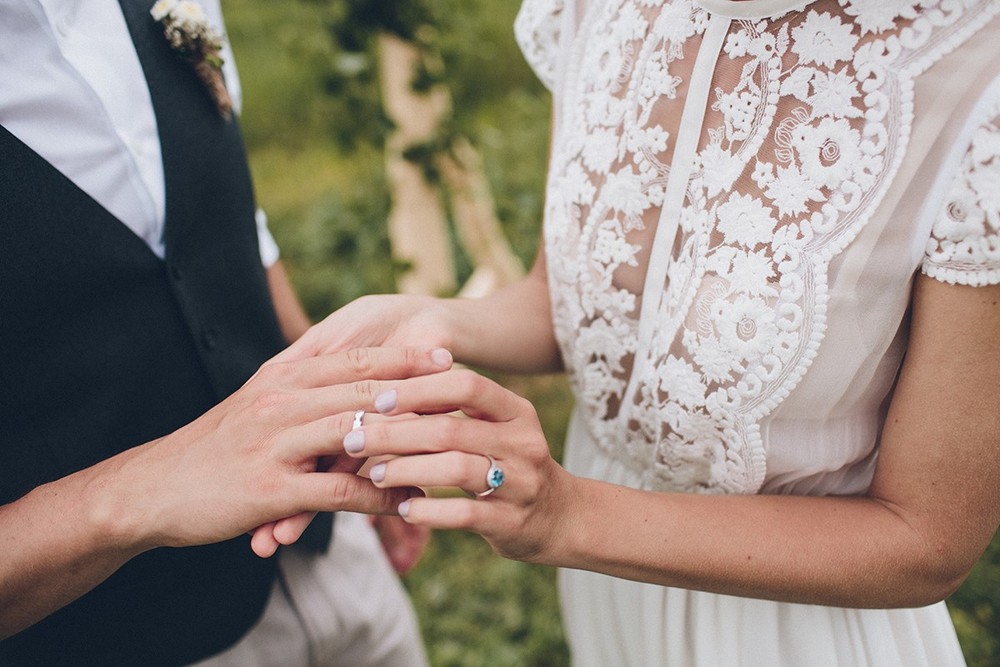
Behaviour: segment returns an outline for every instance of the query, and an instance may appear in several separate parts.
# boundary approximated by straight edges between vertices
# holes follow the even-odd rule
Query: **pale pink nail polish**
[[[381,413],[385,413],[395,409],[397,402],[397,392],[394,388],[379,395],[375,400],[375,406],[377,411]]]
[[[345,451],[352,454],[356,454],[362,451],[365,445],[365,438],[364,431],[360,430],[351,430],[344,438],[343,443]]]

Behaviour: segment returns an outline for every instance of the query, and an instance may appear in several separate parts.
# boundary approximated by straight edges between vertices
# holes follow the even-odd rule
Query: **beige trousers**
[[[415,616],[408,597],[386,557],[366,516],[343,512],[336,515],[332,545],[326,554],[306,554],[293,549],[282,549],[278,557],[280,574],[262,617],[240,642],[221,654],[198,663],[198,667],[425,667],[427,663]]]

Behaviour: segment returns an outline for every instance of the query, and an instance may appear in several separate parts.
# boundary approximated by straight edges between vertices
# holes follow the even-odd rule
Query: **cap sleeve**
[[[921,267],[924,274],[947,283],[977,286],[1000,284],[1000,99],[988,105],[987,120],[979,124],[971,135],[971,140],[951,184],[944,206],[934,222]]]
[[[514,28],[515,36],[526,60],[540,80],[551,91],[555,88],[557,74],[558,56],[562,25],[561,21],[565,0],[524,0],[515,21]]]

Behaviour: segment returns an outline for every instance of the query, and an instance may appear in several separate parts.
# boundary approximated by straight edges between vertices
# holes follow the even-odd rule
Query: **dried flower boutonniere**
[[[185,61],[191,64],[200,80],[204,83],[221,116],[228,121],[232,114],[232,102],[222,75],[223,60],[221,56],[224,38],[217,30],[210,25],[203,9],[199,4],[190,0],[158,0],[151,9],[150,13],[154,19],[163,25],[165,35],[171,45]]]

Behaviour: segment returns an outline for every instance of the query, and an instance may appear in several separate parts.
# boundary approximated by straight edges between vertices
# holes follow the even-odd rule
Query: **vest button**
[[[201,333],[201,342],[203,349],[210,351],[215,349],[218,343],[218,337],[216,331],[211,328],[204,328]]]

